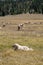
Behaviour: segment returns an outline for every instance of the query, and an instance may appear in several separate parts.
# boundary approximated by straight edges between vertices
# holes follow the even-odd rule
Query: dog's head
[[[18,46],[14,44],[12,47],[15,49],[13,50],[17,50],[18,48]]]

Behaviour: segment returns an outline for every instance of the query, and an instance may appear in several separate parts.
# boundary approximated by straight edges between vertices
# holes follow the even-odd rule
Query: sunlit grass
[[[43,65],[43,37],[25,37],[19,36],[21,37],[12,38],[8,36],[1,36],[0,39],[0,65]],[[35,50],[33,51],[26,52],[24,51],[14,51],[12,47],[12,46],[14,43],[18,43],[22,45],[26,45],[26,46],[31,47]]]
[[[1,37],[0,38],[0,49],[4,47],[4,48],[8,47],[9,49],[14,43],[18,43],[22,45],[26,45],[30,47],[32,47],[36,49],[36,48],[41,49],[43,49],[43,37],[23,37],[25,36],[21,37],[23,36],[15,38],[11,38],[8,36],[3,36]]]
[[[27,31],[14,31],[16,30],[12,31],[13,27],[10,31],[10,28],[7,26],[1,30],[0,31],[0,65],[43,65],[43,34],[41,34],[34,32],[34,33]],[[43,22],[43,15],[36,15],[38,14],[32,15],[34,14],[29,15],[25,14],[26,15],[22,14],[24,15],[19,15],[15,17],[16,16],[8,16],[2,17],[0,18],[0,22],[8,22],[8,24],[12,24],[10,23],[14,24],[18,24],[17,25],[21,23],[29,22],[33,23],[31,22]],[[18,50],[16,52],[12,47],[13,43],[14,44],[17,43],[21,45],[25,45],[34,49],[34,51],[26,51],[28,52],[24,51]],[[34,28],[35,24],[32,28],[30,25],[30,29],[32,30],[36,30],[39,31],[39,30],[43,32],[43,27],[39,27],[41,26],[39,25],[38,29],[37,26]],[[27,26],[28,25],[25,26],[24,24],[25,29],[28,30],[29,29],[29,25]],[[43,24],[41,25],[43,26]],[[41,19],[42,19],[42,20],[41,21]],[[7,27],[8,27],[8,28],[7,29]],[[26,27],[27,27],[27,28],[26,29]]]

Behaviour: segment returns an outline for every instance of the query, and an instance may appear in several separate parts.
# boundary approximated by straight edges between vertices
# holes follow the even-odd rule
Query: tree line
[[[43,0],[0,0],[0,16],[11,15],[13,15],[25,13],[31,13],[29,14],[34,13],[38,13],[43,14]]]

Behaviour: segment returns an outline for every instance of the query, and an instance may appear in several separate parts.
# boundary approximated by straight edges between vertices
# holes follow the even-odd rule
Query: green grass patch
[[[40,37],[29,37],[25,36],[27,37],[23,36],[17,36],[16,38],[8,36],[1,36],[0,39],[0,65],[43,65],[43,37],[38,38]],[[27,47],[31,47],[35,50],[34,51],[30,51],[26,52],[25,51],[21,51],[17,50],[19,51],[15,51],[12,49],[12,45],[16,43],[20,43],[18,44],[29,46]]]

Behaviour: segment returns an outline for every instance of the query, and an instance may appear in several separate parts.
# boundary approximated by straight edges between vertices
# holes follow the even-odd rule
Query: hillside
[[[14,15],[10,15],[2,17],[0,17],[0,65],[43,65],[43,15],[41,14],[42,15],[38,14],[31,14],[31,15],[27,13],[27,14]],[[16,42],[17,43],[24,46],[24,45],[30,47],[28,48],[32,48],[35,50],[33,51],[26,51],[28,52],[24,51],[18,50],[17,51],[12,48],[12,44],[13,46]],[[23,27],[19,30],[18,31],[18,26],[19,24],[23,24]]]

